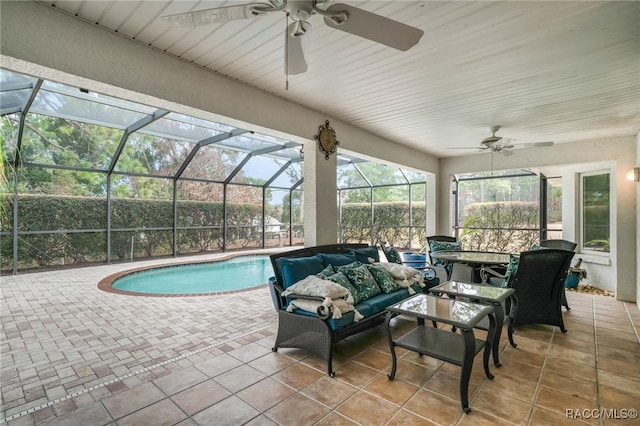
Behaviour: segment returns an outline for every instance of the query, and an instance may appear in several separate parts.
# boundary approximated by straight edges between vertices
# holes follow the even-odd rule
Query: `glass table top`
[[[510,253],[483,252],[479,251],[441,251],[439,252],[431,252],[431,257],[436,259],[455,262],[473,263],[480,264],[508,264],[510,260]]]
[[[435,293],[442,293],[452,295],[458,295],[475,299],[494,302],[502,302],[516,291],[511,288],[507,288],[495,287],[488,285],[475,284],[456,281],[449,281],[430,289],[429,291]]]
[[[421,294],[417,294],[407,299],[388,307],[387,310],[394,313],[407,315],[449,324],[465,329],[473,328],[480,320],[493,311],[493,307],[465,301],[456,300]]]

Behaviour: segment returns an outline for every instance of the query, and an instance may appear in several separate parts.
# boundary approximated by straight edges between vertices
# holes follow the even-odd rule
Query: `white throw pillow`
[[[296,295],[315,296],[334,299],[345,299],[348,303],[353,303],[353,298],[349,290],[334,282],[320,278],[314,275],[310,275],[287,288],[282,294],[284,296],[288,296],[292,297]]]

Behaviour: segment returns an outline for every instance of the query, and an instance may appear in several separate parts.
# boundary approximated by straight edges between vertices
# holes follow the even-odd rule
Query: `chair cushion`
[[[501,287],[505,288],[509,286],[508,285],[510,277],[516,273],[518,268],[519,262],[519,256],[518,256],[511,254],[509,263],[507,266],[507,268]]]
[[[400,254],[396,248],[392,246],[391,246],[386,250],[385,254],[387,258],[388,262],[401,264],[402,262]]]
[[[331,254],[321,253],[319,254],[325,267],[328,265],[339,266],[345,265],[353,262],[357,260],[355,252],[348,252],[346,253],[329,253]]]
[[[373,258],[373,262],[379,262],[380,260],[379,253],[377,247],[369,246],[371,247],[362,248],[353,250],[352,252],[355,253],[356,259],[361,262],[366,264],[373,263],[369,260]]]
[[[449,251],[462,251],[461,242],[433,241],[429,242],[430,252]]]
[[[385,269],[382,267],[374,265],[367,265],[368,270],[374,278],[379,287],[383,293],[389,293],[394,291],[400,288],[395,281],[393,276]]]
[[[283,280],[282,286],[285,289],[308,276],[317,274],[323,270],[325,266],[324,266],[320,257],[316,255],[316,256],[293,258],[281,258],[279,259]]]

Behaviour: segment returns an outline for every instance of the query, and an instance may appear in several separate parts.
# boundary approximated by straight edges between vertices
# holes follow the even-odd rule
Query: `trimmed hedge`
[[[19,232],[72,230],[85,232],[52,232],[40,234],[19,235],[18,254],[20,268],[105,261],[107,248],[107,198],[34,195],[21,195],[18,200]],[[131,256],[132,236],[134,240],[134,257],[138,258],[170,255],[173,251],[173,202],[168,200],[112,199],[111,234],[111,249],[112,259],[127,259]],[[187,253],[221,250],[223,243],[223,203],[178,201],[178,227],[195,227],[178,231],[178,253]],[[262,247],[262,206],[258,205],[227,203],[227,246],[231,248]],[[11,268],[13,256],[13,245],[12,236],[3,234],[0,249],[0,262],[3,269]],[[14,199],[10,196],[3,195],[2,200],[7,212],[12,212]],[[12,220],[2,222],[2,232],[11,232]],[[165,230],[153,230],[148,228],[170,228]],[[134,228],[140,231],[117,230]]]
[[[342,223],[340,227],[343,242],[371,243],[372,226],[374,243],[381,239],[399,248],[405,248],[423,245],[426,240],[426,225],[425,202],[412,202],[413,218],[412,235],[414,243],[409,242],[410,215],[408,202],[388,202],[384,203],[374,203],[373,227],[371,223],[371,203],[346,203],[342,205]]]
[[[535,202],[517,202],[486,202],[469,204],[465,210],[464,215],[463,231],[460,239],[464,248],[470,250],[510,252],[518,252],[529,249],[532,245],[539,242],[539,204]],[[478,228],[501,228],[499,229],[476,229]],[[522,228],[535,228],[534,231]]]

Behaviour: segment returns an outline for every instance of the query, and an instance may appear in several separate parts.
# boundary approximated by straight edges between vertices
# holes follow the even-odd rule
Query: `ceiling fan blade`
[[[197,27],[214,23],[222,23],[234,20],[253,18],[258,16],[252,12],[255,7],[264,8],[272,7],[272,5],[263,3],[248,4],[215,8],[164,16],[162,18],[167,24],[178,27],[192,29]]]
[[[307,71],[307,63],[302,43],[302,37],[295,37],[291,36],[291,30],[295,27],[296,23],[294,22],[288,26],[285,32],[285,69],[286,75],[294,75],[301,74]]]
[[[544,142],[526,143],[516,144],[517,146],[525,148],[543,147],[547,147],[555,145],[553,141],[542,141]]]
[[[333,28],[340,30],[374,41],[396,49],[405,51],[417,44],[424,33],[422,30],[388,18],[344,4],[335,4],[327,8],[327,12],[338,14],[341,12],[346,12],[348,16],[345,22],[339,23],[330,17],[325,16],[324,20],[327,25]]]

